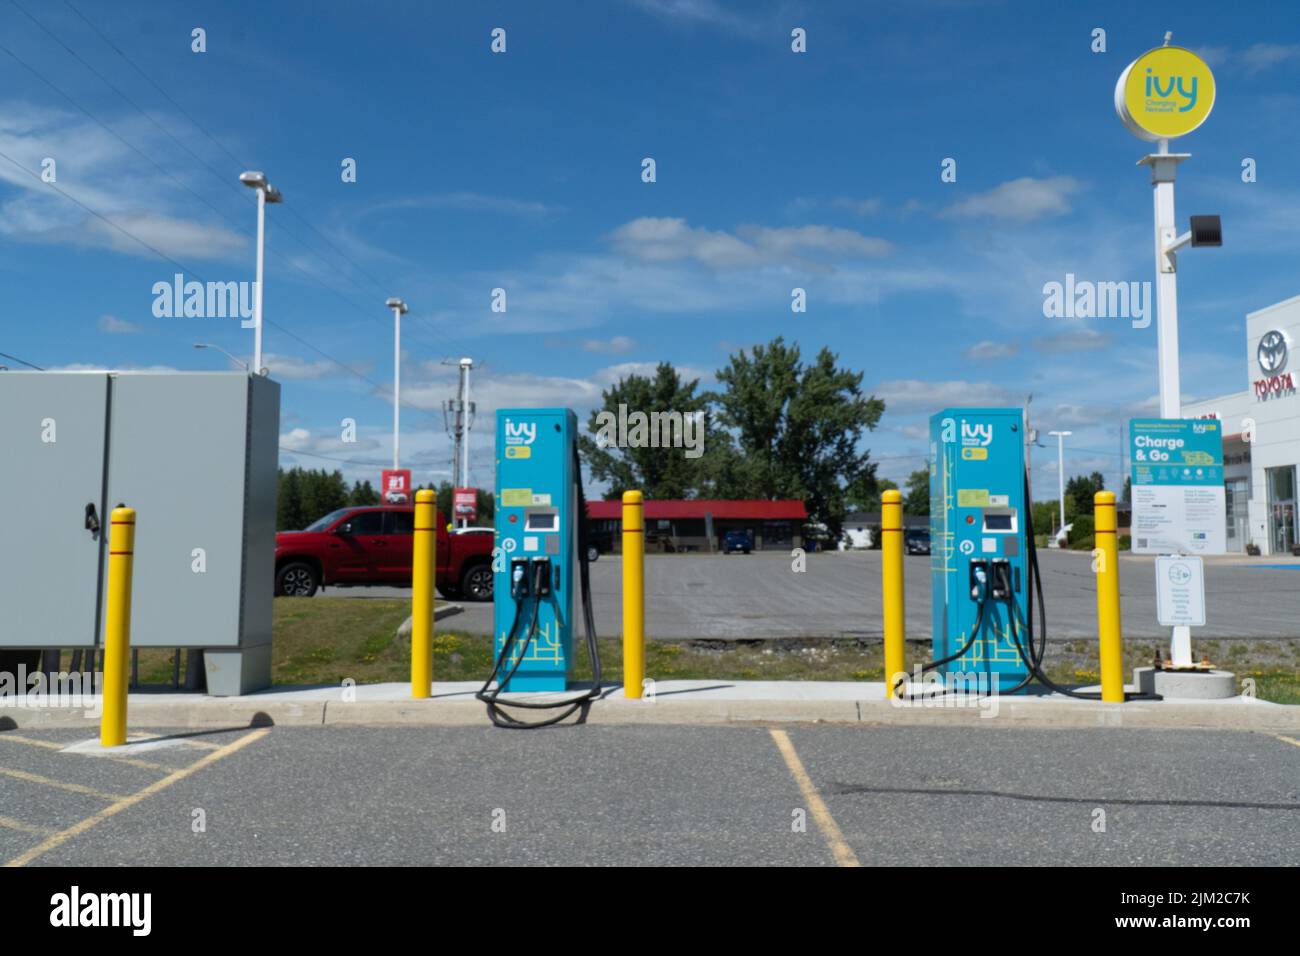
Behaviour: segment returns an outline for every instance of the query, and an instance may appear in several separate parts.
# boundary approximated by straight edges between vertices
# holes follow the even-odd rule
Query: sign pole
[[[1189,153],[1170,153],[1168,140],[1190,133],[1202,124],[1213,108],[1216,92],[1213,74],[1202,60],[1189,50],[1171,46],[1172,34],[1166,32],[1163,46],[1150,50],[1130,63],[1120,76],[1114,92],[1115,109],[1124,125],[1139,138],[1157,143],[1157,151],[1142,158],[1138,165],[1150,165],[1153,197],[1157,306],[1157,361],[1161,419],[1181,420],[1181,400],[1178,337],[1176,253],[1192,236],[1179,237],[1175,217],[1174,186],[1178,164],[1191,157]],[[1189,626],[1175,625],[1171,638],[1170,657],[1173,668],[1193,667]]]

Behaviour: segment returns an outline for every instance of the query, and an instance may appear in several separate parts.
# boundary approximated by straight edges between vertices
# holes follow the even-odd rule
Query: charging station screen
[[[553,531],[557,529],[558,525],[558,515],[554,513],[536,514],[528,515],[526,519],[526,529],[532,531]]]
[[[985,516],[985,529],[991,531],[1013,531],[1012,516],[1008,514],[991,514]]]

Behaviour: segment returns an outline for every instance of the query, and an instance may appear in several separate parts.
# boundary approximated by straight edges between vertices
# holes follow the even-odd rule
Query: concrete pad
[[[144,753],[184,746],[186,740],[178,737],[128,736],[127,742],[123,745],[102,747],[98,738],[76,742],[61,749],[59,753],[69,753],[94,757],[113,757],[134,756]]]
[[[1198,671],[1185,671],[1157,670],[1152,667],[1139,667],[1134,670],[1135,680],[1145,693],[1156,693],[1167,699],[1200,700],[1221,700],[1238,696],[1236,674],[1222,670]]]

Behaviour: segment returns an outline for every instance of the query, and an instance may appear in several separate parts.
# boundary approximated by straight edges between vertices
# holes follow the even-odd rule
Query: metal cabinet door
[[[247,449],[248,377],[240,373],[187,373],[183,374],[119,373],[114,378],[108,476],[108,502],[136,507],[132,645],[142,647],[234,647],[240,639]]]
[[[109,377],[102,373],[69,373],[0,371],[0,504],[0,647],[88,647],[95,642],[101,566],[101,543],[109,520],[104,511],[104,463]],[[95,534],[85,529],[88,504],[105,529]]]

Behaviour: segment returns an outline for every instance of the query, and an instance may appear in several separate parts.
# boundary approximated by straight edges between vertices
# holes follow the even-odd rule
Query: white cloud
[[[164,177],[150,176],[147,189],[141,186],[138,155],[97,125],[60,110],[11,101],[0,105],[0,151],[13,159],[13,164],[0,158],[0,181],[17,187],[18,193],[0,205],[0,234],[16,241],[98,247],[152,259],[155,253],[59,193],[65,193],[164,254],[188,260],[225,260],[245,250],[249,240],[226,227],[187,217],[181,212],[195,207],[194,197]],[[124,138],[149,156],[166,152],[157,132],[137,119],[126,119],[114,124]],[[40,177],[47,159],[54,159],[55,182],[46,184]]]
[[[735,13],[716,0],[631,0],[632,5],[671,22],[692,26],[699,25],[710,26],[749,36],[756,36],[760,29],[760,22],[751,14],[747,16]]]
[[[564,207],[536,201],[521,200],[466,191],[403,198],[375,204],[366,208],[363,214],[368,215],[376,212],[393,209],[451,209],[472,212],[486,212],[505,215],[532,217],[554,214],[564,212]]]
[[[291,355],[272,353],[264,353],[262,357],[264,366],[270,369],[272,377],[278,380],[311,380],[318,379],[331,375],[345,375],[349,374],[334,363],[324,359],[312,362]],[[365,371],[356,365],[350,365],[360,371]]]
[[[869,393],[885,401],[885,415],[922,412],[929,413],[950,406],[1017,406],[1025,397],[995,383],[940,379],[930,380],[896,379],[879,382]]]
[[[984,340],[963,350],[963,357],[971,361],[984,362],[1013,356],[1018,353],[1018,347],[1015,342]]]
[[[1247,73],[1252,74],[1261,72],[1290,61],[1300,59],[1300,44],[1283,44],[1262,42],[1254,44],[1241,53],[1239,59]]]
[[[383,446],[380,441],[373,437],[358,434],[354,442],[343,442],[341,431],[330,434],[315,434],[306,428],[296,427],[280,435],[279,444],[282,450],[292,452],[326,454],[341,458],[353,457],[360,452],[372,451]]]
[[[689,225],[683,217],[641,217],[617,227],[609,236],[615,250],[631,259],[658,263],[692,261],[718,271],[774,265],[810,265],[809,255],[821,254],[827,260],[874,258],[888,254],[892,248],[887,241],[844,228],[815,225],[792,227],[739,226],[734,234]]]
[[[582,347],[584,351],[599,353],[616,354],[623,354],[632,350],[636,344],[634,340],[626,336],[615,336],[609,339],[587,339],[582,342]]]
[[[1045,217],[1062,215],[1071,212],[1069,198],[1084,188],[1080,181],[1071,176],[1058,176],[1042,179],[1023,177],[1003,183],[985,192],[975,194],[957,202],[940,214],[947,218],[972,218],[979,217],[1024,222],[1028,222]]]
[[[1068,331],[1034,340],[1033,345],[1036,350],[1046,353],[1054,353],[1084,351],[1092,351],[1104,348],[1111,343],[1111,335],[1092,329],[1086,328]]]
[[[97,324],[100,331],[109,334],[128,334],[140,332],[141,328],[138,324],[123,320],[108,314],[99,316]]]

